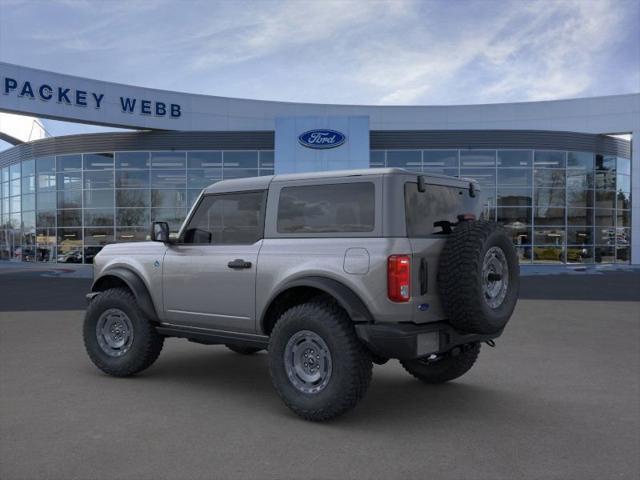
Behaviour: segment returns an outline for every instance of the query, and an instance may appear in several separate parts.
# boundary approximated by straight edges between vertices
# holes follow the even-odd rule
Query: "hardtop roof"
[[[398,175],[414,177],[421,176],[437,179],[438,183],[442,184],[444,180],[454,186],[462,186],[471,182],[477,183],[477,181],[470,179],[453,177],[439,174],[414,172],[400,168],[370,168],[368,169],[338,170],[333,171],[311,172],[272,175],[224,180],[213,184],[204,189],[204,194],[239,191],[260,190],[267,189],[271,183],[283,183],[293,181],[320,179],[336,179],[350,177],[372,177],[384,175]]]

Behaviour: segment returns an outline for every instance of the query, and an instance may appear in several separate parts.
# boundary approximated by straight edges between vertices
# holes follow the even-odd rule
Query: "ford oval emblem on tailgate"
[[[345,143],[346,137],[343,133],[329,129],[314,129],[303,133],[298,137],[300,144],[308,148],[317,149],[328,149],[337,147]]]

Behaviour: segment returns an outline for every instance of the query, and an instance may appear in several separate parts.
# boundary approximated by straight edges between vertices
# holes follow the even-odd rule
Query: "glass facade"
[[[146,240],[152,220],[167,221],[175,233],[203,187],[224,179],[268,175],[274,173],[274,154],[272,150],[230,151],[153,151],[103,152],[40,157],[0,168],[0,260],[35,262],[91,263],[96,253],[107,243]],[[631,227],[631,160],[586,152],[547,150],[461,149],[371,150],[370,167],[402,167],[413,171],[475,178],[481,184],[485,217],[503,224],[511,236],[522,263],[629,263]]]
[[[199,151],[103,152],[43,157],[24,161],[0,169],[0,260],[36,262],[91,263],[97,252],[108,243],[147,240],[151,220],[167,221],[174,232],[178,230],[188,211],[204,187],[223,179],[268,175],[272,175],[274,170],[274,151]]]
[[[449,149],[445,150],[375,150],[371,152],[370,166],[375,167],[399,167],[418,172],[442,174],[476,179],[482,187],[483,217],[499,222],[506,228],[516,246],[521,263],[629,263],[631,239],[631,163],[629,159],[586,152],[538,150]]]

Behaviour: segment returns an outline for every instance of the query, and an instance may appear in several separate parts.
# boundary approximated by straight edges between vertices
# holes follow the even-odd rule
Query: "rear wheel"
[[[226,344],[225,346],[230,350],[236,353],[244,355],[251,355],[256,353],[262,350],[261,348],[232,344]]]
[[[164,342],[164,337],[158,334],[155,328],[137,305],[135,297],[130,291],[120,288],[103,291],[91,301],[86,313],[83,328],[83,333],[85,348],[90,358],[95,365],[104,372],[112,376],[123,377],[133,375],[147,368],[158,358]]]
[[[475,343],[462,346],[440,356],[431,356],[422,359],[406,360],[400,361],[405,370],[418,379],[426,383],[443,383],[452,380],[461,376],[471,369],[477,359],[480,349],[480,343]]]
[[[372,362],[368,353],[357,339],[353,325],[346,312],[331,302],[312,302],[293,307],[285,312],[278,320],[271,335],[269,347],[269,367],[274,387],[285,404],[298,415],[307,420],[318,421],[328,420],[343,414],[354,407],[364,395],[370,382],[372,370]]]

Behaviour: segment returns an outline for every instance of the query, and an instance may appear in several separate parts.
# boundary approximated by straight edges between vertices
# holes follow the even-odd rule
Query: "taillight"
[[[388,298],[395,302],[405,302],[409,301],[410,295],[410,256],[406,255],[392,255],[388,257]]]
[[[465,213],[457,216],[457,218],[459,222],[468,221],[474,221],[476,220],[476,216],[472,213]]]

